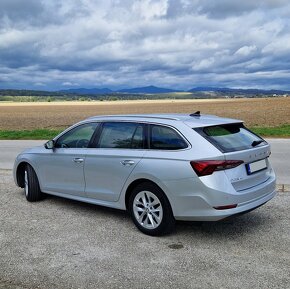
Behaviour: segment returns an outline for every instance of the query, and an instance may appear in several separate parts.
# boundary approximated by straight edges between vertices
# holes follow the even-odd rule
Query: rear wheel
[[[38,201],[42,199],[42,195],[39,184],[37,176],[33,168],[28,164],[27,163],[24,173],[24,190],[27,201],[32,202]]]
[[[134,188],[132,193],[129,199],[129,209],[131,217],[133,221],[139,230],[146,234],[153,236],[162,235],[166,234],[172,231],[174,227],[175,222],[169,202],[164,193],[159,187],[151,183],[147,182],[138,185]]]

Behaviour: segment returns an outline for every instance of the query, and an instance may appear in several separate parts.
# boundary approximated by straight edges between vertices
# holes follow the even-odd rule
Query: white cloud
[[[75,83],[67,81],[65,82],[63,82],[62,85],[65,86],[77,86],[80,84],[76,83]]]
[[[168,7],[168,0],[139,0],[134,3],[132,8],[133,12],[133,13],[137,13],[138,17],[140,15],[143,19],[149,20],[153,18],[158,17],[166,16]]]
[[[210,68],[213,64],[214,66],[215,59],[212,57],[211,57],[207,59],[203,59],[198,63],[193,65],[192,68],[193,70],[197,71],[206,69]]]
[[[257,50],[257,47],[254,45],[250,45],[252,46],[244,46],[238,49],[235,53],[236,55],[241,56],[247,56],[253,53]]]
[[[37,82],[33,84],[36,86],[43,87],[45,86],[45,83],[41,82]]]
[[[272,55],[276,53],[281,54],[289,54],[290,46],[290,40],[289,35],[285,35],[284,37],[281,37],[275,41],[268,44],[263,48],[262,52],[266,54],[272,54]]]
[[[248,81],[248,85],[264,85],[263,79],[267,79],[268,85],[279,85],[279,75],[281,78],[281,87],[285,85],[285,75],[281,71],[289,72],[290,26],[289,22],[290,2],[281,0],[259,0],[255,2],[248,0],[238,2],[227,0],[213,2],[208,0],[145,0],[141,1],[127,0],[75,0],[61,1],[27,0],[25,7],[17,0],[13,6],[14,1],[4,0],[0,2],[0,87],[17,84],[26,88],[40,82],[52,88],[62,87],[64,84],[86,86],[131,86],[152,84],[183,88],[190,88],[196,85],[222,85],[235,86]],[[272,82],[266,75],[279,71]]]

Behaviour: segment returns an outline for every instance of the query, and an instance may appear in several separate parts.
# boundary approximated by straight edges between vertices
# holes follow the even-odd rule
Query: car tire
[[[27,163],[24,173],[24,190],[27,201],[31,202],[35,202],[41,200],[42,198],[42,193],[40,189],[39,182],[36,174],[33,168],[28,164]]]
[[[138,184],[133,190],[129,198],[129,212],[134,223],[140,231],[148,235],[154,236],[163,235],[170,233],[174,228],[175,224],[175,220],[172,211],[171,206],[167,198],[162,190],[156,185],[152,183],[148,182],[143,182],[145,183]]]

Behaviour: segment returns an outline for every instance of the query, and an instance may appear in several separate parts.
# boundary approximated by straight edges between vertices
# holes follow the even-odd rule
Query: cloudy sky
[[[197,86],[207,86],[279,89],[290,89],[290,0],[245,0],[241,1],[225,0],[69,0],[0,0],[0,88],[61,89],[80,87],[109,87],[114,89],[150,85],[181,89],[187,89]]]

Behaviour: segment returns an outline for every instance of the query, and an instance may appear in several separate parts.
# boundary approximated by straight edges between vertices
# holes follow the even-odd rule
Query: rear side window
[[[103,124],[101,133],[97,147],[100,148],[109,148],[142,149],[144,146],[144,140],[143,133],[144,129],[142,124],[137,123],[115,122],[108,122]]]
[[[155,125],[151,125],[150,134],[150,149],[167,150],[174,150],[183,149],[187,147],[187,144],[181,136],[173,129],[165,126]]]
[[[245,127],[241,122],[236,124],[231,124],[212,126],[201,128],[194,129],[203,136],[223,152],[228,152],[239,151],[249,149],[258,146],[267,144],[263,139],[256,135]]]

